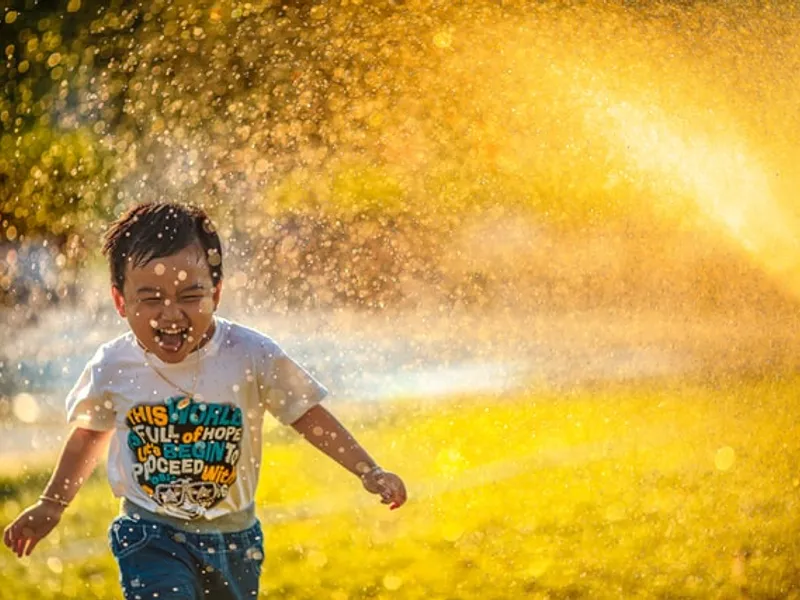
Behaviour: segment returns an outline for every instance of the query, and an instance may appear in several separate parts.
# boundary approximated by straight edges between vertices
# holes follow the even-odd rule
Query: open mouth
[[[179,352],[187,342],[191,342],[190,328],[154,328],[154,339],[160,348],[168,352]]]

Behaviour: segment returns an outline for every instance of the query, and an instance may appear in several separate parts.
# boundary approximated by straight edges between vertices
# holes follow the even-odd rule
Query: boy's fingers
[[[399,478],[391,476],[384,476],[376,480],[377,489],[375,493],[379,494],[381,499],[381,503],[391,505],[390,508],[393,509],[397,508],[404,504],[406,500],[406,493],[405,486]]]
[[[407,496],[404,490],[400,490],[402,492],[397,494],[391,507],[393,509],[397,508],[403,505],[407,501]]]
[[[394,502],[391,508],[393,509],[397,508],[401,506],[406,502],[407,498],[407,494],[404,486],[402,484],[398,486],[395,492],[394,498]]]
[[[389,488],[393,497],[401,497],[405,495],[405,492],[403,484],[400,481],[394,480],[389,487]]]
[[[399,482],[395,481],[391,481],[385,487],[381,494],[382,502],[384,504],[391,504],[390,508],[393,510],[405,503],[406,499],[406,494],[404,486]]]
[[[15,549],[15,553],[20,559],[23,555],[26,543],[27,540],[23,537],[16,540]]]
[[[33,537],[35,538],[31,538],[30,542],[27,547],[25,551],[25,556],[30,556],[37,544],[38,544],[39,538]]]

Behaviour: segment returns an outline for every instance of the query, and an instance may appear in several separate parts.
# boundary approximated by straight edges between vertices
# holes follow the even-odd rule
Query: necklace
[[[192,383],[191,391],[187,390],[170,379],[159,369],[153,364],[149,357],[152,354],[138,338],[134,336],[137,343],[143,351],[145,356],[145,365],[152,369],[154,373],[160,377],[166,383],[180,391],[184,396],[178,403],[178,408],[182,409],[188,406],[195,397],[201,365],[200,360],[200,352],[202,347],[206,342],[210,341],[210,337],[203,336],[206,340],[198,345],[193,352],[195,355],[195,368]],[[216,329],[216,323],[212,322],[211,332],[213,333]]]
[[[140,343],[145,355],[145,364],[149,367],[164,381],[184,394],[184,398],[178,402],[178,408],[185,408],[194,399],[200,370],[200,354],[199,349],[195,350],[196,359],[191,391],[187,390],[168,378],[161,370],[156,367],[148,357],[152,354]]]

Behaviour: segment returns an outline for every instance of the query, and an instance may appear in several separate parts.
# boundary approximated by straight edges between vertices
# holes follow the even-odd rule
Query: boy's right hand
[[[47,536],[60,520],[64,508],[54,503],[41,500],[25,510],[10,524],[4,530],[4,542],[18,557],[29,556],[40,540]]]

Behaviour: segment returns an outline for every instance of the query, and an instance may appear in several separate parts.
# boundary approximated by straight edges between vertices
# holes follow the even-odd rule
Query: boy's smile
[[[112,287],[112,294],[116,308],[121,317],[126,318],[133,333],[143,347],[166,363],[179,363],[190,353],[203,345],[213,334],[214,326],[213,315],[218,305],[221,291],[221,284],[213,286],[209,262],[198,244],[193,244],[170,256],[152,259],[146,264],[134,267],[130,265],[126,268],[124,289],[120,291],[117,287]]]

